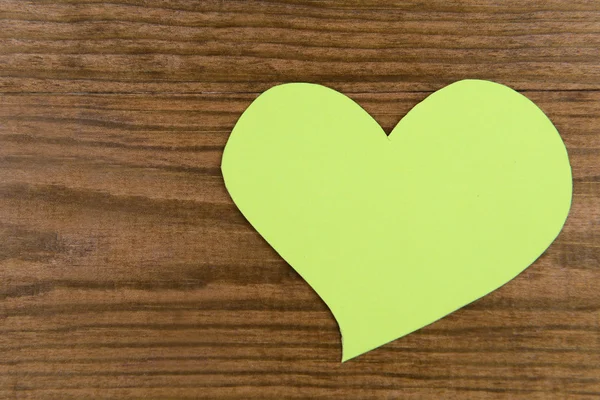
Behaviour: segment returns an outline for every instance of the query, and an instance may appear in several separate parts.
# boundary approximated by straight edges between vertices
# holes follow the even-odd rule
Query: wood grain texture
[[[351,399],[584,399],[600,397],[600,2],[579,0],[358,1],[276,1],[92,0],[36,1],[0,0],[0,399],[155,398],[229,398],[252,399],[324,398]],[[219,167],[223,147],[237,118],[260,92],[277,83],[296,81],[323,83],[346,93],[365,107],[388,132],[407,111],[431,92],[461,78],[484,78],[508,84],[534,100],[556,124],[569,150],[574,174],[573,210],[560,237],[533,266],[501,289],[428,327],[342,365],[340,339],[335,321],[316,294],[258,235],[235,208],[224,187]]]

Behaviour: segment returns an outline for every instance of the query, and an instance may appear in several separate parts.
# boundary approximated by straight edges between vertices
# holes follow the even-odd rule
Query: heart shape
[[[567,217],[571,202],[572,178],[567,152],[558,132],[541,110],[530,100],[506,86],[487,81],[467,80],[457,82],[437,91],[413,108],[397,125],[389,137],[369,114],[345,95],[320,85],[296,83],[273,87],[258,97],[241,116],[227,143],[222,160],[222,171],[228,192],[245,217],[267,241],[318,293],[334,314],[342,335],[344,361],[419,329],[502,286],[536,260],[558,235]]]

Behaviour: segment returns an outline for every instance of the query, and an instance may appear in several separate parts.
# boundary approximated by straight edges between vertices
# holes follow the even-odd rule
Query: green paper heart
[[[569,211],[572,192],[571,170],[565,146],[551,122],[534,103],[506,86],[486,81],[464,80],[437,91],[411,110],[387,137],[377,122],[347,96],[319,85],[296,83],[274,87],[257,98],[240,118],[227,143],[222,160],[222,170],[227,189],[242,213],[275,250],[306,280],[329,306],[340,326],[345,361],[431,323],[500,287],[533,263],[559,234]]]

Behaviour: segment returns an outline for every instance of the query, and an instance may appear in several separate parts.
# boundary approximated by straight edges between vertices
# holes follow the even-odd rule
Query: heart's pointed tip
[[[363,346],[349,346],[343,343],[342,348],[342,353],[341,364],[356,358],[374,349],[378,346],[368,348]]]
[[[366,351],[359,346],[357,346],[357,343],[354,343],[342,334],[342,356],[341,363],[345,363],[345,362],[357,357],[366,352]]]
[[[341,362],[342,363],[344,363],[360,355],[361,354],[345,354],[347,353],[343,351]]]

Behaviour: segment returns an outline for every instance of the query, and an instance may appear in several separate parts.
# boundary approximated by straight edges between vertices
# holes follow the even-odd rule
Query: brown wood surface
[[[341,1],[266,1],[0,0],[0,399],[153,398],[229,398],[252,399],[324,398],[351,399],[580,399],[600,397],[600,2],[595,0]],[[559,238],[534,265],[500,290],[421,330],[342,365],[340,339],[335,320],[313,290],[272,250],[239,213],[225,190],[219,167],[223,147],[239,115],[260,92],[277,83],[296,81],[323,83],[346,93],[366,108],[388,132],[407,111],[431,92],[461,78],[484,78],[510,85],[536,102],[556,124],[569,150],[574,174],[574,196],[571,214]]]

